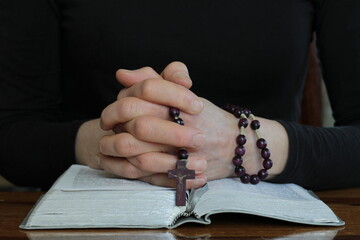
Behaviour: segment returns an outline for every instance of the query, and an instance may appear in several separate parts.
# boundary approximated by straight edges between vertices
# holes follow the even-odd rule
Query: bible
[[[221,213],[233,213],[250,214],[292,222],[304,224],[330,226],[340,226],[344,224],[325,203],[318,199],[312,192],[294,184],[277,184],[262,182],[256,185],[242,184],[237,178],[231,178],[209,181],[204,187],[187,191],[187,206],[175,206],[175,189],[156,186],[136,180],[123,179],[103,171],[79,165],[72,165],[54,184],[49,190],[37,203],[19,227],[23,229],[56,229],[79,228],[166,228],[171,229],[188,222],[211,224],[210,215]]]

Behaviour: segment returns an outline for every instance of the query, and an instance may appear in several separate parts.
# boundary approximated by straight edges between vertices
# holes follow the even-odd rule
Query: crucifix
[[[191,170],[186,167],[187,159],[181,159],[177,161],[176,168],[175,170],[169,170],[168,173],[168,178],[172,179],[176,179],[176,205],[179,206],[185,206],[186,204],[186,180],[189,179],[194,179],[195,177],[195,170]]]

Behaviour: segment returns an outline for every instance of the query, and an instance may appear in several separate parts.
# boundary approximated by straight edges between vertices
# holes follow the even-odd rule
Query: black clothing
[[[169,63],[176,60],[184,62],[188,67],[194,84],[192,90],[197,94],[219,105],[229,102],[248,107],[258,116],[279,120],[286,127],[290,140],[290,155],[285,171],[272,181],[279,182],[294,182],[308,188],[317,189],[360,186],[360,178],[357,172],[360,166],[360,2],[356,0],[341,1],[335,0],[222,0],[173,1],[159,0],[133,0],[129,1],[113,0],[94,1],[86,0],[0,0],[0,173],[16,184],[22,185],[48,187],[65,170],[75,161],[74,150],[76,133],[80,125],[88,119],[98,118],[103,108],[114,101],[121,87],[113,75],[118,68],[134,69],[149,65],[159,72]],[[327,128],[304,126],[297,124],[304,77],[306,72],[308,48],[315,30],[320,60],[337,127]]]

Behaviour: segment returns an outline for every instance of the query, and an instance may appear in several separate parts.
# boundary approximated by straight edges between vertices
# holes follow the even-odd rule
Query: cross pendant
[[[187,160],[185,159],[181,159],[177,161],[176,168],[175,170],[169,170],[168,173],[168,178],[172,179],[176,179],[176,206],[185,206],[186,204],[186,180],[189,179],[194,179],[195,177],[195,170],[191,170],[186,167]]]

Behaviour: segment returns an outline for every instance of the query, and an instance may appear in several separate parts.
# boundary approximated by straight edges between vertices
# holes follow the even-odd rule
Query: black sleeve
[[[61,122],[61,103],[62,99],[60,82],[59,29],[56,13],[49,1],[45,0],[28,1],[24,0],[1,0],[0,5],[0,170],[2,175],[14,183],[22,186],[49,187],[58,176],[71,164],[75,161],[74,152],[74,143],[77,131],[82,122]]]
[[[360,143],[360,1],[356,0],[341,1],[333,0],[318,1],[317,6],[315,27],[318,48],[324,80],[327,88],[335,121],[335,127],[329,128],[323,128],[304,126],[294,123],[281,122],[287,130],[290,142],[289,156],[287,165],[283,173],[271,181],[278,182],[293,182],[312,189],[342,188],[360,186]]]

